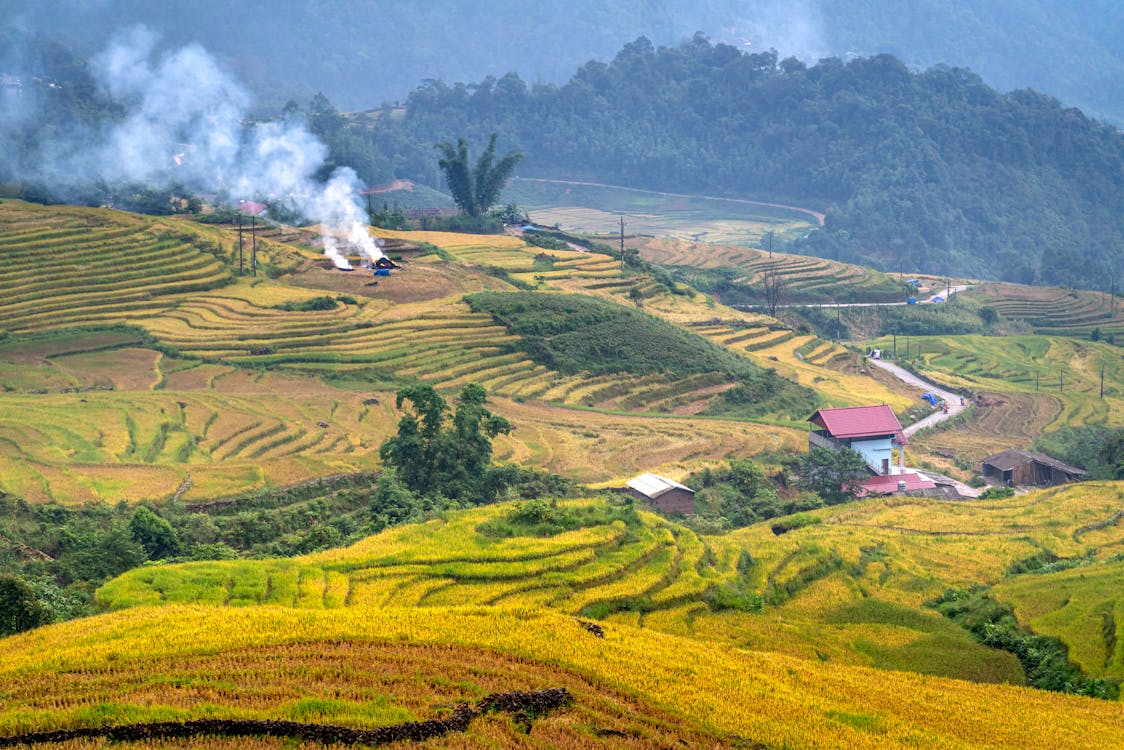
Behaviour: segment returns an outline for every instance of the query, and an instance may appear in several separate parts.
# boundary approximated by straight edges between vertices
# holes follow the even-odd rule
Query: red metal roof
[[[901,444],[907,444],[900,422],[887,404],[871,406],[819,409],[808,420],[827,430],[831,436],[840,439],[878,436],[885,435],[895,435]]]
[[[862,481],[859,485],[862,491],[858,495],[894,493],[892,492],[935,488],[936,484],[931,479],[915,473],[905,473],[894,475],[878,475]],[[905,482],[905,488],[900,487],[899,482]]]

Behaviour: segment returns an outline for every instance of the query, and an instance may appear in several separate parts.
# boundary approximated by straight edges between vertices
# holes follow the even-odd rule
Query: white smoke
[[[79,188],[96,184],[140,183],[154,187],[177,184],[232,204],[246,199],[289,208],[320,224],[324,249],[338,267],[350,267],[343,255],[343,242],[356,248],[372,261],[382,256],[369,233],[358,194],[361,184],[353,169],[337,168],[325,183],[315,179],[328,154],[328,148],[301,123],[290,121],[246,124],[251,100],[245,89],[198,44],[168,51],[159,51],[155,34],[139,26],[116,38],[109,48],[92,60],[91,70],[106,97],[121,107],[125,115],[112,125],[96,133],[68,133],[49,141],[40,157],[37,176],[55,188]]]

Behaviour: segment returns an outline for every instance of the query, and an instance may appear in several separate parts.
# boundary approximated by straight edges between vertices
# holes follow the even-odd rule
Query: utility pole
[[[621,272],[623,273],[625,266],[625,247],[624,224],[623,216],[620,216],[620,235],[619,242],[620,246]]]
[[[1059,392],[1064,392],[1064,376],[1063,371],[1059,371]]]
[[[256,215],[251,215],[252,229],[251,228],[252,242],[252,274],[256,276],[257,265],[256,256]]]
[[[772,259],[773,255],[773,244],[774,232],[770,230],[767,234],[769,259]]]
[[[1036,370],[1035,375],[1035,389],[1037,393],[1039,390],[1039,374]]]
[[[1103,400],[1104,394],[1104,366],[1103,364],[1100,373],[1100,396]]]
[[[239,276],[244,275],[243,250],[243,228],[242,213],[238,211],[238,230],[239,264]]]
[[[893,335],[893,358],[896,359],[897,357],[896,336],[896,332],[895,332],[891,335]]]

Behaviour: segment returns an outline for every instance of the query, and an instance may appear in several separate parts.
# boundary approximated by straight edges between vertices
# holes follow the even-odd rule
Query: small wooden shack
[[[983,459],[983,477],[986,482],[993,485],[1020,486],[1048,486],[1078,481],[1087,473],[1083,470],[1065,464],[1049,456],[1028,451],[1014,449],[1001,452]]]
[[[645,473],[629,481],[627,485],[630,494],[635,498],[646,501],[662,513],[687,515],[695,513],[695,491],[671,479],[650,473]]]

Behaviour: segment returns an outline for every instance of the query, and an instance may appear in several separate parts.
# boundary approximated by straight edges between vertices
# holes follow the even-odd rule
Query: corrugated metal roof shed
[[[627,482],[626,486],[642,494],[650,499],[654,499],[671,490],[678,488],[693,493],[692,489],[670,479],[650,473],[645,473]]]
[[[1028,451],[1012,449],[988,457],[982,460],[984,464],[988,464],[1002,471],[1006,471],[1033,461],[1059,470],[1069,474],[1084,475],[1086,472],[1078,468],[1070,466],[1058,460],[1046,455]]]

